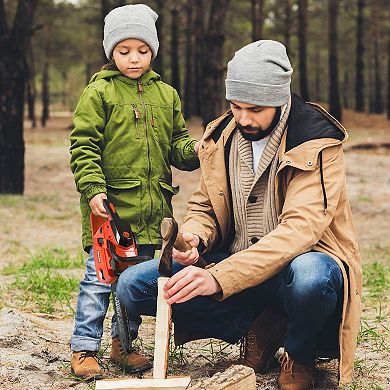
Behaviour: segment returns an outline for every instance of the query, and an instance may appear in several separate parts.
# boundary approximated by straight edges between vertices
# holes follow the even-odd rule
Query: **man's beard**
[[[278,123],[280,119],[281,111],[281,107],[276,107],[276,111],[273,119],[269,127],[264,130],[258,127],[247,126],[243,126],[239,123],[237,123],[237,128],[240,132],[243,138],[247,140],[252,142],[254,141],[258,141],[268,136],[274,129]],[[244,131],[247,130],[256,131],[256,133],[248,133]]]

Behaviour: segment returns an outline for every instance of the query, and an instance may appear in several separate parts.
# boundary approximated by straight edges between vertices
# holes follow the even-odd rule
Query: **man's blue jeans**
[[[80,288],[75,317],[75,325],[73,334],[70,341],[70,347],[72,351],[99,351],[103,332],[103,323],[110,303],[111,285],[102,283],[97,279],[92,248],[86,262],[86,272],[84,278],[80,283]],[[154,257],[154,253],[155,249],[153,245],[141,245],[138,251],[139,255]],[[134,316],[129,313],[131,330],[137,331],[141,320],[139,316]],[[118,337],[115,315],[113,315],[111,325],[111,337]]]
[[[198,296],[184,303],[171,305],[174,324],[192,333],[202,334],[206,337],[221,339],[235,344],[248,330],[254,319],[269,305],[276,307],[284,313],[288,320],[287,331],[284,342],[284,347],[295,360],[302,363],[312,363],[319,339],[324,331],[325,336],[337,341],[343,298],[343,280],[341,271],[337,263],[328,255],[318,252],[308,252],[298,256],[279,273],[261,284],[233,295],[222,301],[218,301],[211,297]],[[157,279],[159,275],[157,269],[158,259],[129,268],[120,276],[117,286],[118,299],[135,315],[148,315],[155,316],[156,311]],[[209,262],[218,262],[227,257],[229,253],[209,253],[205,259]],[[173,266],[174,274],[184,267],[174,261]]]

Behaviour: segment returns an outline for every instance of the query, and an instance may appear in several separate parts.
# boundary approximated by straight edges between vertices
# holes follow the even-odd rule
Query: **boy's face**
[[[150,65],[152,57],[152,52],[148,45],[142,41],[137,39],[127,39],[118,43],[114,48],[112,56],[115,63],[120,72],[132,79],[138,79],[141,75],[147,71]]]

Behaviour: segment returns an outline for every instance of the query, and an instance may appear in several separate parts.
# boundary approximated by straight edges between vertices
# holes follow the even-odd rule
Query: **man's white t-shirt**
[[[252,149],[253,159],[252,157],[253,163],[253,172],[256,173],[261,157],[268,141],[272,134],[272,133],[270,134],[264,138],[257,141],[252,141]]]

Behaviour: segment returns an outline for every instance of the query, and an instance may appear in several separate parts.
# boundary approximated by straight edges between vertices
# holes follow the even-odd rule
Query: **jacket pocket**
[[[162,205],[161,203],[162,218],[167,217],[171,217],[173,216],[172,207],[172,197],[178,193],[179,191],[179,186],[174,187],[171,185],[165,182],[160,180],[159,183],[162,197],[161,195]]]
[[[142,213],[141,202],[141,180],[123,179],[106,180],[106,182],[108,199],[114,204],[120,217],[121,218],[129,221],[132,228],[136,227],[139,232],[139,226]]]
[[[157,141],[161,144],[171,145],[172,140],[172,134],[173,128],[172,113],[170,109],[154,106],[150,106],[151,115],[150,116],[150,123],[153,130],[154,136]]]

